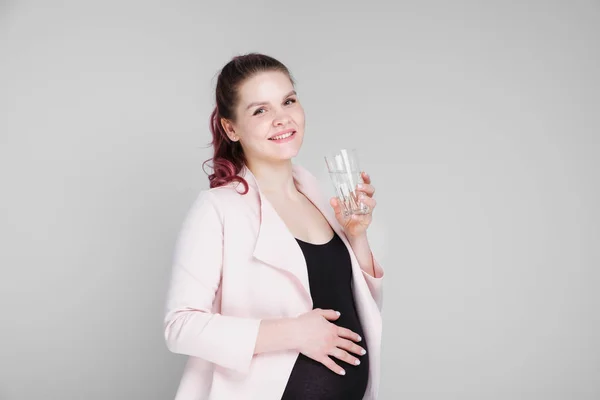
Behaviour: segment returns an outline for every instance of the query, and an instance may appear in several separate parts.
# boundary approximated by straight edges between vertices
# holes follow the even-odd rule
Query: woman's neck
[[[298,195],[298,191],[295,185],[293,177],[292,164],[291,160],[277,164],[269,163],[247,163],[247,166],[255,177],[259,185],[261,191],[267,195],[284,196],[292,198]]]

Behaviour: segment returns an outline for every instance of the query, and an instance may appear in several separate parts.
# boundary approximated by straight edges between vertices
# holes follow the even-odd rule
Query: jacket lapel
[[[313,306],[306,263],[303,253],[296,240],[272,205],[262,193],[255,177],[248,168],[244,167],[239,175],[245,179],[249,186],[249,191],[248,195],[252,195],[252,190],[257,197],[260,205],[260,225],[257,239],[253,253],[254,258],[281,270],[292,278],[297,284],[303,295],[305,302],[306,309],[310,310]]]
[[[329,224],[346,245],[349,245],[342,228],[338,223],[332,208],[327,199],[321,193],[318,182],[310,173],[300,166],[294,165],[293,170],[297,189],[307,197],[319,210],[327,220]]]

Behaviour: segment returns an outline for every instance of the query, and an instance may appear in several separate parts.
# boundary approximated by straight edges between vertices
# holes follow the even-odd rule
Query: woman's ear
[[[236,135],[234,127],[232,123],[228,120],[224,118],[221,118],[220,121],[222,127],[224,131],[227,135],[230,140],[233,141],[238,141],[239,139],[240,138]]]

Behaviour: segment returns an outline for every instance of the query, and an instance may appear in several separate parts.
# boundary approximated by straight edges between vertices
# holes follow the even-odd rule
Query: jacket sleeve
[[[172,352],[201,358],[224,367],[244,373],[248,371],[252,360],[260,323],[259,319],[242,318],[212,313],[213,303],[221,281],[223,245],[223,223],[213,193],[207,190],[200,193],[185,218],[178,236],[173,257],[170,285],[168,289],[164,325],[167,348]]]
[[[376,257],[372,257],[375,273],[375,278],[363,270],[363,275],[370,290],[371,294],[375,301],[380,311],[382,311],[383,305],[383,284],[384,270],[375,258]]]

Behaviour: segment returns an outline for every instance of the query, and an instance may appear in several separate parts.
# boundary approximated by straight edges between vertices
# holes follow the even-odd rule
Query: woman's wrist
[[[368,240],[366,231],[356,236],[348,235],[346,235],[352,247],[361,243],[368,243]]]
[[[257,354],[285,350],[292,350],[297,348],[296,322],[296,318],[278,318],[276,319],[263,319],[260,324],[259,331],[254,353]]]
[[[376,272],[375,271],[371,248],[367,237],[366,232],[362,234],[355,237],[348,237],[349,242],[362,270],[369,275],[375,277]]]

